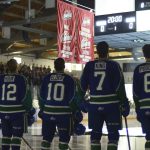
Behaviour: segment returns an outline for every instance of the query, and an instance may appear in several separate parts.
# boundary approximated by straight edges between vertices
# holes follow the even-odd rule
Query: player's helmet
[[[107,57],[109,48],[109,44],[108,46],[107,42],[103,41],[101,42],[99,42],[96,47],[98,55],[99,54],[103,59],[103,57]]]
[[[7,66],[8,72],[16,72],[17,68],[17,61],[15,59],[11,59],[7,62]]]
[[[142,47],[143,53],[145,58],[150,58],[150,44],[146,44]]]
[[[54,66],[56,71],[63,71],[65,67],[65,62],[63,58],[57,58],[54,62]]]

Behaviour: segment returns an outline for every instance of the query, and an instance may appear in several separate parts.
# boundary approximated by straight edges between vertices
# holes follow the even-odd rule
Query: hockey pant
[[[104,122],[106,122],[106,124],[108,132],[108,141],[109,139],[107,150],[117,150],[118,143],[119,139],[119,134],[118,130],[120,130],[122,126],[122,122],[120,112],[119,105],[117,104],[110,105],[112,106],[108,105],[102,105],[98,106],[92,105],[89,106],[93,108],[89,110],[88,116],[89,128],[92,129],[91,136],[91,150],[99,150],[101,149],[101,145],[100,142],[102,134],[102,130]]]
[[[145,110],[140,110],[140,117],[141,119],[140,120],[143,132],[144,133],[146,134],[145,139],[146,137],[145,150],[150,150],[150,109],[143,109]]]
[[[41,149],[44,150],[49,150],[50,147],[56,131],[56,127],[57,128],[59,135],[59,149],[62,150],[67,150],[68,148],[68,144],[70,140],[70,136],[72,132],[72,117],[69,115],[49,115],[49,117],[45,119],[43,118],[42,126],[42,130],[43,140],[41,144]]]
[[[15,119],[8,116],[7,116],[1,120],[2,124],[2,150],[9,150],[11,146],[11,150],[20,150],[21,141],[22,135],[23,137],[24,127],[24,117],[22,116],[18,117],[18,115]]]

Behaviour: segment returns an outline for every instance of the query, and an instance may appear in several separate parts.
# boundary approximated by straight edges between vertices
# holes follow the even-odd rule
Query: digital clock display
[[[136,0],[135,3],[135,7],[136,11],[145,10],[146,10],[150,9],[150,0]]]
[[[125,12],[127,13],[123,13],[113,14],[107,15],[95,16],[95,36],[100,35],[111,34],[120,33],[135,32],[136,30],[136,13],[134,12]]]

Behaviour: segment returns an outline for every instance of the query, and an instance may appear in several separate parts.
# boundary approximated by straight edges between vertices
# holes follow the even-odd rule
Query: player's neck
[[[64,73],[64,70],[60,70],[62,71],[56,71],[56,73]]]
[[[107,60],[109,58],[105,57],[103,58],[99,58],[99,60]]]

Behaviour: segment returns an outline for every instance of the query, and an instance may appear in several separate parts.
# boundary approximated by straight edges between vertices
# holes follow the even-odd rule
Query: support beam
[[[27,7],[16,4],[13,4],[12,7],[14,7],[18,9],[21,9],[26,10],[27,8]]]
[[[41,1],[37,0],[32,0],[32,2],[39,4],[43,5],[41,4],[43,4]]]
[[[18,25],[15,25],[10,27],[18,30],[21,30],[29,32],[36,33],[42,35],[47,35],[45,36],[49,37],[53,38],[57,36],[57,33],[53,32],[50,32],[38,29],[26,27]]]
[[[16,54],[17,52],[17,54],[20,53],[20,54],[23,53],[25,54],[26,52],[26,54],[29,53],[37,51],[44,51],[48,49],[51,49],[52,48],[52,44],[51,46],[45,46],[47,47],[44,46],[32,48],[28,48],[18,49],[17,51],[14,49],[9,49],[9,51],[5,52],[11,54]],[[3,52],[3,54],[4,54],[4,53]]]
[[[16,21],[6,22],[2,22],[0,25],[1,26],[7,26],[11,27],[12,26],[19,25],[30,24],[28,23],[32,24],[36,24],[46,22],[52,21],[56,20],[56,15],[57,14],[43,17],[35,18],[29,21],[31,22],[28,22],[28,20],[22,20]]]
[[[19,18],[23,19],[25,17],[17,14],[6,12],[5,12],[2,14],[8,16],[12,17]]]

